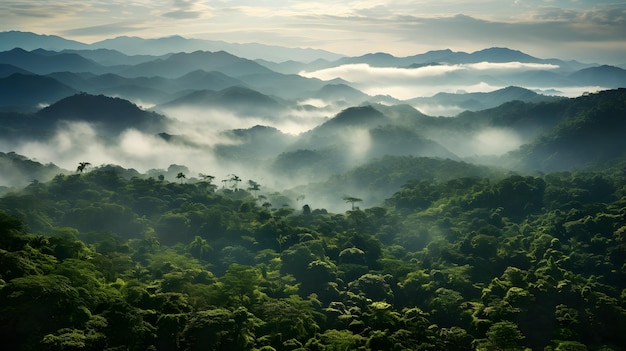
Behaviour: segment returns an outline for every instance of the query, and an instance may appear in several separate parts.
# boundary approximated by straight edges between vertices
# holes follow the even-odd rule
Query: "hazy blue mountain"
[[[16,48],[9,51],[0,52],[0,63],[12,65],[37,74],[46,74],[54,72],[68,71],[73,72],[101,72],[105,70],[104,67],[77,54],[36,51],[30,52],[20,48]]]
[[[230,110],[243,115],[257,116],[266,114],[270,115],[283,109],[285,107],[275,99],[251,89],[240,86],[234,86],[219,91],[207,90],[203,90],[195,91],[169,102],[153,107],[157,111],[183,107],[187,108],[220,109]]]
[[[465,110],[476,111],[495,107],[510,101],[540,102],[549,101],[553,101],[561,98],[539,94],[524,88],[512,86],[486,93],[464,93],[460,94],[444,93],[439,93],[431,97],[416,98],[404,101],[413,104],[421,104],[444,105],[457,106]]]
[[[187,89],[198,90],[221,90],[232,86],[243,85],[242,81],[239,80],[217,71],[212,71],[208,72],[203,70],[196,70],[169,82],[179,90]]]
[[[29,32],[13,31],[7,31],[3,32],[0,32],[0,51],[7,51],[16,48],[22,48],[26,50],[32,50],[40,48],[57,51],[65,49],[74,49],[78,50],[83,49],[87,49],[89,45],[76,41],[70,40],[54,35],[42,35]]]
[[[318,133],[323,134],[331,132],[340,131],[345,128],[369,128],[390,123],[390,119],[368,104],[367,106],[353,107],[348,108],[342,111],[334,117],[311,131],[311,133]]]
[[[495,62],[499,63],[510,62],[538,63],[558,65],[561,69],[559,71],[571,72],[592,66],[591,64],[586,64],[575,61],[565,61],[557,59],[541,59],[513,49],[495,47],[481,50],[470,53],[462,52],[456,52],[448,49],[442,50],[429,51],[425,53],[402,57],[398,57],[385,53],[371,53],[356,57],[344,57],[334,61],[328,62],[313,62],[307,65],[298,66],[292,63],[288,63],[280,68],[289,73],[289,69],[293,69],[311,71],[348,64],[364,63],[376,67],[414,67],[426,64],[442,63],[449,64],[463,64],[485,62]]]
[[[242,76],[238,76],[237,79],[241,80],[246,86],[269,95],[278,96],[285,99],[291,99],[310,98],[313,93],[330,82],[312,78],[307,78],[294,74],[283,74],[271,71],[267,71],[269,72],[253,74]],[[332,81],[332,83],[343,82],[341,81]]]
[[[121,85],[105,88],[98,89],[89,93],[100,94],[114,97],[118,97],[132,101],[143,106],[152,106],[155,104],[171,99],[172,95],[157,89],[132,84],[130,85]]]
[[[76,90],[52,78],[42,76],[27,74],[16,73],[12,75],[4,78],[0,78],[0,109],[4,110],[23,111],[35,111],[46,105],[53,103],[65,97],[75,94]]]
[[[237,85],[243,85],[241,81],[227,76],[219,72],[209,72],[198,70],[176,79],[170,79],[156,76],[128,78],[112,73],[108,73],[100,75],[85,73],[57,72],[47,75],[77,90],[97,95],[101,94],[120,97],[131,100],[151,104],[158,104],[166,102],[187,94],[194,90],[218,90]]]
[[[309,64],[297,61],[291,60],[276,62],[260,59],[253,60],[254,61],[276,72],[286,74],[296,74],[303,70],[307,69],[311,69],[312,62],[311,64]],[[327,63],[329,61],[320,60]]]
[[[351,103],[354,105],[356,105],[368,100],[368,99],[372,97],[346,84],[326,84],[312,96],[326,101],[341,101],[345,103]]]
[[[236,78],[240,76],[258,73],[266,73],[272,71],[253,61],[238,57],[223,51],[216,52],[200,51],[189,53],[180,53],[174,54],[164,59],[159,59],[139,64],[120,71],[119,74],[128,77],[146,77],[159,76],[167,78],[177,78],[197,70],[212,71],[218,71],[222,73]]]
[[[0,64],[0,78],[4,78],[14,74],[16,73],[23,74],[33,74],[33,73],[10,64]]]
[[[96,74],[92,73],[83,72],[79,73],[69,72],[53,72],[45,76],[53,78],[77,90],[85,92],[90,92],[94,90],[94,84],[90,83],[89,79],[97,76]]]
[[[526,71],[509,75],[511,82],[516,82],[514,83],[521,86],[544,87],[569,87],[579,85],[567,75],[554,71],[542,70],[534,70],[532,71]]]
[[[171,97],[171,94],[162,90],[161,87],[171,87],[171,81],[160,77],[142,78],[127,78],[111,73],[100,75],[89,73],[56,72],[47,75],[79,91],[95,95],[105,94],[104,95],[120,97],[131,100],[153,104],[165,101]]]
[[[515,62],[538,63],[543,62],[544,60],[531,56],[520,51],[507,48],[497,47],[493,47],[477,51],[474,52],[466,56],[461,59],[457,58],[460,63],[495,62],[503,63],[504,62]]]
[[[127,55],[116,50],[102,48],[100,49],[88,49],[78,50],[66,49],[59,52],[64,53],[73,53],[96,62],[104,66],[125,66],[134,65],[154,60],[159,58],[163,59],[169,57],[171,54],[159,55],[158,56],[152,55]]]
[[[124,36],[93,43],[90,47],[97,48],[105,48],[117,50],[130,55],[161,55],[169,53],[181,52],[208,51],[226,51],[238,56],[250,59],[262,59],[270,61],[277,61],[292,60],[308,62],[321,58],[330,60],[334,60],[342,56],[328,51],[315,49],[290,48],[252,43],[240,44],[209,40],[197,39],[190,39],[175,35],[173,36],[154,39],[145,39],[137,37],[132,37]]]
[[[105,136],[114,136],[128,128],[133,128],[150,133],[157,133],[164,130],[167,118],[154,112],[144,111],[134,104],[124,99],[108,97],[103,95],[93,95],[81,93],[63,99],[37,112],[34,117],[43,125],[53,126],[59,121],[84,121],[98,125],[98,132]]]
[[[621,88],[626,87],[626,70],[618,67],[606,65],[593,67],[580,70],[571,74],[569,78],[581,85],[597,85],[609,88]]]

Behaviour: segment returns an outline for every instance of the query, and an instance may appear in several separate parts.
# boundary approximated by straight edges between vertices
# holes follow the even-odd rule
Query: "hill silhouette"
[[[611,164],[626,157],[626,139],[623,132],[626,128],[626,89],[618,89],[585,96],[574,99],[569,105],[568,118],[563,120],[551,131],[543,135],[530,144],[524,146],[518,151],[512,152],[510,156],[515,160],[514,167],[525,170],[556,171]]]
[[[9,110],[31,112],[40,109],[42,105],[46,105],[57,101],[62,98],[75,94],[76,90],[52,78],[29,74],[16,73],[6,78],[0,78],[0,109]]]
[[[120,74],[127,77],[146,77],[159,76],[167,78],[177,78],[197,70],[212,71],[218,71],[229,76],[236,77],[249,74],[271,72],[270,70],[253,61],[245,59],[235,56],[223,51],[214,52],[202,51],[197,51],[190,53],[179,53],[171,55],[164,59],[159,59],[135,65],[129,68],[120,71]]]
[[[602,66],[586,68],[573,73],[568,77],[582,85],[599,85],[611,88],[622,88],[626,87],[626,70],[618,67],[606,65],[602,65]]]
[[[513,101],[536,102],[554,101],[562,98],[560,97],[548,96],[536,93],[530,90],[520,87],[511,86],[500,89],[491,92],[481,93],[482,92],[472,93],[455,94],[449,93],[438,93],[431,97],[416,98],[408,100],[405,102],[416,104],[423,104],[444,105],[457,106],[465,110],[476,111],[497,107],[507,102]]]
[[[77,54],[49,52],[41,51],[40,52],[34,51],[30,52],[20,48],[16,48],[9,51],[0,52],[0,63],[12,65],[37,74],[46,74],[54,72],[70,71],[71,72],[101,72],[105,70],[104,67]]]
[[[233,86],[219,91],[207,90],[201,90],[192,92],[174,100],[155,107],[154,110],[165,110],[179,107],[202,108],[227,109],[243,115],[262,115],[280,111],[283,107],[276,99],[245,87],[239,86]]]

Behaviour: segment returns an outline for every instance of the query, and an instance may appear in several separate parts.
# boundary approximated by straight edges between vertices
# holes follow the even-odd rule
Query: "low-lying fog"
[[[572,86],[537,84],[529,85],[522,75],[534,72],[542,73],[561,70],[558,65],[550,64],[514,62],[501,63],[482,62],[469,64],[436,64],[413,68],[383,67],[374,67],[364,63],[356,64],[348,64],[310,72],[302,71],[300,75],[310,78],[316,78],[327,81],[339,78],[349,82],[353,86],[371,96],[381,95],[390,96],[399,100],[407,100],[419,97],[431,97],[441,92],[457,94],[470,93],[483,93],[492,92],[510,86],[520,86],[541,94],[559,96],[571,98],[579,96],[586,92],[593,92],[608,89],[600,86]],[[465,110],[461,107],[454,105],[428,104],[413,104],[411,105],[427,115],[436,116],[454,116]]]
[[[317,98],[304,98],[290,107],[274,113],[244,115],[232,111],[194,107],[165,107],[158,111],[169,118],[170,122],[163,131],[172,137],[168,140],[163,137],[134,129],[127,129],[113,138],[106,139],[99,135],[97,127],[85,122],[60,122],[53,137],[48,140],[25,140],[17,143],[0,140],[0,151],[14,152],[45,164],[52,163],[72,173],[80,162],[89,162],[95,166],[113,164],[151,174],[165,171],[172,165],[184,165],[189,170],[188,179],[199,178],[201,173],[215,176],[215,185],[235,174],[245,182],[253,180],[261,184],[264,190],[283,191],[312,181],[323,182],[329,177],[328,170],[319,169],[296,177],[282,174],[271,168],[277,156],[285,152],[299,150],[298,137],[333,117],[347,106]],[[415,68],[398,68],[372,67],[366,64],[353,64],[311,72],[301,72],[302,76],[327,80],[342,78],[369,95],[388,95],[400,100],[432,96],[440,92],[458,93],[489,92],[511,85],[506,80],[521,72],[558,70],[558,66],[545,64],[509,63],[485,63],[453,65],[440,64]],[[469,132],[463,135],[458,132],[427,136],[458,157],[468,157],[503,154],[516,149],[529,139],[512,129],[487,127],[482,130]],[[338,146],[348,157],[341,170],[367,162],[371,146],[371,135],[367,129],[356,128],[346,130],[323,145],[313,145],[314,149],[330,152]],[[460,106],[435,104],[412,104],[417,109],[430,116],[455,116],[464,110]],[[585,92],[601,90],[601,87],[555,87],[537,86],[530,89],[568,97],[579,96]],[[251,128],[258,125],[276,128],[284,134],[267,131],[263,134],[243,134],[224,133],[228,130]],[[33,179],[10,179],[0,175],[0,186],[24,185]],[[333,204],[321,204],[326,207],[333,209]]]

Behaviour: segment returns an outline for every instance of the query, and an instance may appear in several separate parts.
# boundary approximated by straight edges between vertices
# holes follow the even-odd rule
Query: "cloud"
[[[399,79],[411,79],[427,77],[440,76],[450,72],[463,69],[461,66],[440,65],[428,66],[411,69],[407,68],[385,67],[373,67],[364,63],[358,64],[348,64],[321,70],[310,72],[300,72],[299,75],[309,78],[317,78],[323,80],[331,80],[335,78],[341,78],[348,81],[356,83],[361,83],[375,81],[396,81]]]
[[[123,34],[131,32],[138,31],[146,28],[137,23],[129,22],[120,22],[116,23],[112,23],[101,25],[85,27],[70,29],[62,31],[62,35],[74,36],[75,35],[83,36],[106,35],[114,35]]]
[[[340,78],[353,83],[355,87],[370,95],[389,95],[399,99],[408,99],[421,96],[431,96],[439,92],[454,92],[460,89],[470,92],[486,92],[495,90],[504,87],[500,85],[494,86],[483,81],[483,76],[487,74],[500,75],[531,70],[548,70],[560,68],[556,65],[546,64],[511,62],[503,63],[481,62],[480,63],[447,65],[435,65],[416,68],[374,67],[367,64],[351,64],[310,72],[301,72],[300,75],[310,78],[317,78],[323,80],[329,80]]]
[[[483,71],[488,71],[486,70],[495,71],[499,70],[514,71],[542,70],[547,70],[558,69],[559,65],[549,64],[532,63],[512,62],[497,63],[491,62],[480,62],[478,63],[465,64],[459,65],[469,69]]]
[[[165,13],[161,16],[177,19],[193,19],[201,17],[202,13],[203,12],[197,11],[190,11],[176,10],[178,11],[173,11]]]
[[[202,17],[206,14],[210,14],[210,9],[204,6],[201,1],[195,0],[172,0],[174,10],[163,13],[162,16],[171,18],[176,19],[194,19]]]
[[[0,1],[0,30],[22,30],[50,34],[65,34],[102,40],[107,35],[141,31],[142,36],[161,37],[176,34],[194,38],[200,37],[237,42],[255,42],[293,47],[310,46],[349,55],[357,55],[374,51],[390,52],[398,56],[409,55],[435,49],[449,48],[459,51],[472,51],[494,46],[505,46],[515,48],[537,56],[616,64],[622,64],[626,55],[626,3],[615,1],[518,0],[514,3],[493,0],[443,1],[404,1],[372,0],[339,2],[335,1],[254,1],[250,0],[216,1],[183,0],[127,1],[117,0],[96,2],[72,0],[46,1]],[[211,15],[212,21],[197,21]]]

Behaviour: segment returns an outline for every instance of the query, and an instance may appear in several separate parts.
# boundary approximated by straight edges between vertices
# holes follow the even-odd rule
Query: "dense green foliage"
[[[59,175],[46,184],[37,182],[0,198],[0,337],[10,350],[502,350],[623,350],[626,341],[626,178],[622,166],[599,172],[565,172],[534,176],[512,175],[496,178],[442,176],[438,179],[409,182],[379,207],[351,209],[340,215],[304,206],[302,212],[271,202],[281,194],[264,194],[262,185],[250,180],[250,190],[216,190],[209,175],[199,182],[169,181],[138,177],[126,178],[113,167],[72,175]],[[346,203],[338,194],[337,203]]]

